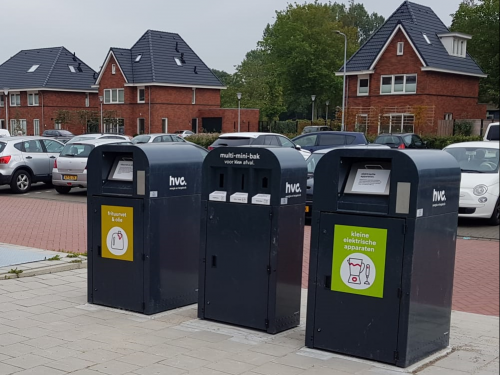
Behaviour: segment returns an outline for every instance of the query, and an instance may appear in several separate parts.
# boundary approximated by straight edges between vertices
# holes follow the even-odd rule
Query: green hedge
[[[427,144],[427,148],[432,149],[438,149],[440,150],[447,146],[451,144],[463,142],[476,141],[480,141],[483,139],[479,136],[472,136],[457,135],[453,136],[422,136],[422,138]]]
[[[188,141],[194,143],[205,148],[207,148],[216,140],[217,140],[220,134],[218,133],[198,133],[200,134],[195,134],[185,138],[187,142]]]

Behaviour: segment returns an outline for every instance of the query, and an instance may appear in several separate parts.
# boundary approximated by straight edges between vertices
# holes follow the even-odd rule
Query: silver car
[[[52,166],[56,157],[57,157],[65,145],[57,140],[35,136],[17,136],[15,137],[4,137],[0,138],[0,185],[9,185],[14,193],[27,193],[30,189],[32,183],[39,182],[51,183]]]
[[[153,134],[143,134],[135,136],[132,140],[132,143],[137,144],[150,143],[173,142],[187,142],[177,134],[159,133]]]
[[[87,163],[89,154],[94,148],[104,144],[127,143],[131,141],[116,139],[93,139],[70,143],[66,144],[53,164],[52,177],[52,183],[59,194],[68,194],[73,187],[87,188]]]
[[[123,135],[119,134],[107,133],[87,133],[89,134],[84,134],[76,136],[69,140],[66,144],[78,142],[87,140],[98,139],[117,139],[121,140],[130,141],[131,139],[130,137]]]

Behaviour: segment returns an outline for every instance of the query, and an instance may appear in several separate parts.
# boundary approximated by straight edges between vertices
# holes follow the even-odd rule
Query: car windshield
[[[63,156],[70,157],[88,157],[90,153],[94,147],[94,145],[80,144],[66,144],[60,154],[60,156],[65,157]]]
[[[59,130],[59,131],[62,137],[63,136],[73,136],[73,133],[70,132],[65,130]]]
[[[499,150],[497,149],[482,147],[451,147],[444,150],[456,158],[463,173],[498,173],[499,165]]]
[[[213,146],[235,146],[246,145],[250,144],[250,138],[246,137],[220,137],[214,142]]]
[[[151,138],[150,136],[146,135],[141,135],[137,136],[132,139],[132,143],[136,144],[143,143],[148,143]]]
[[[314,174],[315,169],[319,161],[324,154],[320,154],[314,153],[306,160],[307,164],[308,174]]]
[[[0,142],[0,153],[3,151],[6,146],[6,143],[2,142]]]

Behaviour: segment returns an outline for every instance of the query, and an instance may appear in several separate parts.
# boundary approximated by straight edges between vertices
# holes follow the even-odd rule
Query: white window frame
[[[20,120],[15,119],[11,119],[10,122],[10,131],[11,135],[17,135],[17,131],[15,130],[16,122],[19,121],[20,125],[23,130],[23,134],[26,135],[27,133],[27,123],[26,119],[18,119]]]
[[[162,133],[168,133],[168,118],[162,118]]]
[[[38,92],[28,92],[27,96],[28,100],[28,106],[39,106],[39,96]]]
[[[397,55],[399,56],[404,54],[404,42],[398,42],[397,45]]]
[[[116,74],[116,66],[117,65],[113,64],[111,66],[111,74],[114,75]]]
[[[104,104],[122,104],[124,103],[124,89],[105,89],[104,92]],[[116,94],[116,100],[113,100],[113,92],[117,93]],[[123,99],[121,102],[120,100],[120,92],[122,93]],[[107,93],[109,93],[107,98],[106,92]]]
[[[62,125],[61,122],[57,121],[56,121],[54,125],[54,129],[56,130],[60,130],[62,129]]]
[[[392,113],[383,115],[385,117],[389,117],[389,132],[387,133],[381,133],[381,125],[379,122],[378,129],[378,134],[394,134],[413,133],[415,128],[415,115],[412,113]],[[406,116],[412,116],[413,118],[413,122],[411,131],[405,130],[404,127],[404,117]],[[402,131],[398,132],[394,132],[392,131],[393,123],[393,118],[396,119],[400,118],[400,122],[394,124],[394,126],[400,126]]]
[[[453,120],[453,113],[445,113],[444,116],[444,120]]]
[[[91,94],[87,93],[85,99],[85,107],[89,107],[90,105],[90,95]]]
[[[40,135],[40,123],[39,119],[34,119],[33,122],[33,130],[34,130],[33,134],[36,136]]]
[[[360,75],[359,77],[358,75],[357,92],[357,96],[367,96],[369,95],[370,87],[370,80],[368,75]],[[360,81],[364,79],[366,79],[368,82],[368,89],[366,93],[360,93]]]
[[[20,92],[19,94],[19,92],[15,93],[10,93],[9,95],[9,99],[10,107],[14,107],[21,106]]]
[[[392,75],[383,75],[381,76],[380,85],[380,95],[413,95],[417,93],[417,91],[418,79],[417,74],[396,74]],[[395,77],[398,76],[402,76],[404,77],[403,86],[403,91],[395,91],[394,89],[395,81]],[[408,77],[412,77],[414,76],[415,78],[415,91],[413,92],[407,92],[406,90],[407,82],[406,84],[407,78]],[[383,79],[389,77],[391,77],[391,92],[386,93],[382,91],[383,85]]]
[[[359,129],[359,126],[363,126],[365,127],[364,131],[361,131],[362,132],[365,134],[367,133],[368,129],[368,114],[357,114],[356,117],[355,131],[360,131]],[[361,118],[363,119],[362,123],[359,122],[361,121],[357,121]]]
[[[5,105],[5,96],[2,94],[0,94],[0,107],[4,107]]]
[[[145,87],[138,87],[137,90],[137,103],[145,103]],[[144,90],[144,99],[142,100],[140,100],[140,91],[143,90]]]
[[[196,88],[192,88],[192,104],[196,104]]]

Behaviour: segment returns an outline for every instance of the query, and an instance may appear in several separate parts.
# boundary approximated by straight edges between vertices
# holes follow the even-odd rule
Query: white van
[[[8,130],[6,129],[0,129],[0,138],[3,137],[10,137],[10,134]]]
[[[495,122],[497,123],[493,123],[489,124],[484,136],[483,141],[499,141],[500,137],[499,136],[499,122]]]

